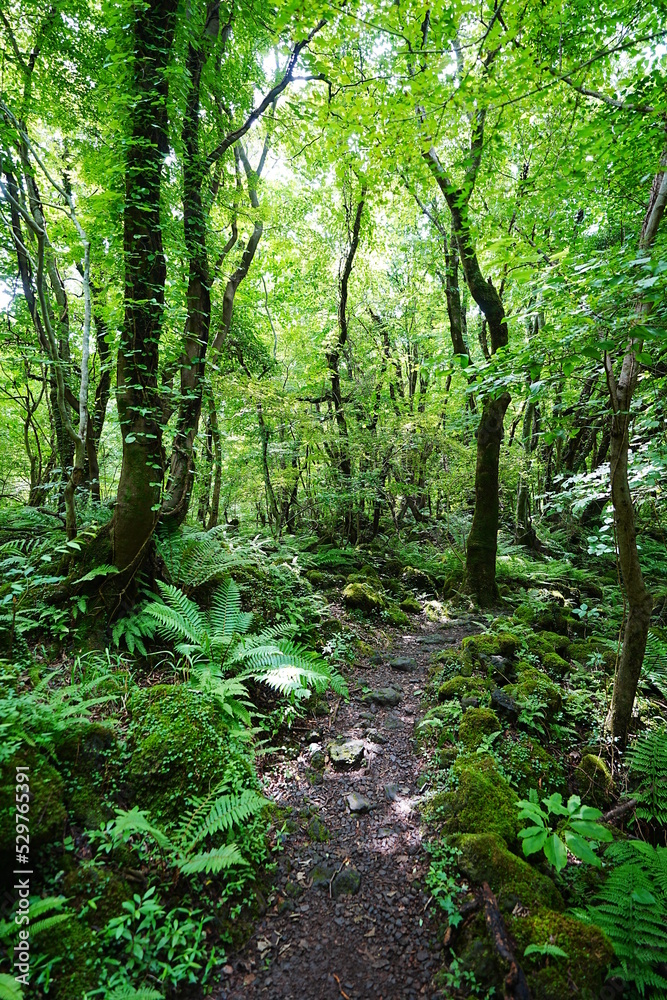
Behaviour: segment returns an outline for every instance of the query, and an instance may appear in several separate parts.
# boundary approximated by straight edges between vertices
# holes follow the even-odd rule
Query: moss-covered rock
[[[545,795],[551,792],[566,793],[566,783],[565,774],[559,762],[553,757],[534,739],[524,733],[506,732],[500,743],[496,745],[498,754],[503,763],[503,768],[509,778],[512,785],[522,797],[526,797],[533,787]]]
[[[467,709],[460,723],[458,737],[463,747],[468,750],[476,750],[481,744],[484,736],[501,730],[502,726],[495,712],[490,709],[481,707],[472,707]]]
[[[130,702],[131,724],[128,740],[130,754],[127,775],[135,797],[144,806],[170,819],[182,815],[184,798],[209,791],[232,771],[249,776],[252,769],[241,749],[230,736],[226,721],[214,701],[204,694],[181,685],[158,685],[138,692]]]
[[[73,908],[78,912],[93,899],[95,903],[94,908],[90,908],[87,915],[87,924],[96,929],[103,927],[109,919],[122,913],[124,901],[131,900],[135,890],[121,876],[110,870],[91,863],[84,863],[66,875],[63,881],[63,890]]]
[[[579,639],[571,642],[570,654],[573,659],[583,666],[586,666],[591,658],[597,654],[606,672],[611,672],[615,669],[616,657],[616,651],[608,647],[602,640],[590,639],[585,640]]]
[[[359,581],[350,583],[343,589],[343,600],[348,607],[359,609],[366,614],[372,614],[381,611],[385,605],[384,599],[380,593],[372,588],[368,583]]]
[[[533,997],[543,1000],[566,1000],[571,997],[580,1000],[598,1000],[611,963],[614,958],[612,946],[601,930],[593,925],[583,923],[572,916],[547,909],[543,909],[533,915],[513,918],[510,922],[509,929],[516,941],[518,956],[522,956],[528,945],[553,944],[565,952],[568,958],[551,958],[546,960],[538,955],[526,958],[522,963]]]
[[[543,666],[560,677],[570,670],[569,661],[564,657],[569,654],[572,643],[555,633],[546,633],[532,633],[526,640],[530,652],[539,658]]]
[[[64,782],[58,770],[34,749],[28,748],[9,758],[0,770],[0,854],[14,850],[16,834],[16,767],[20,765],[29,767],[30,783],[29,823],[31,847],[37,847],[62,837],[65,821],[67,816],[64,800]]]
[[[498,632],[497,634],[485,633],[466,637],[461,644],[464,652],[470,654],[475,662],[484,657],[498,655],[509,658],[515,656],[521,644],[519,638],[511,632]]]
[[[564,636],[568,636],[568,623],[566,614],[562,606],[556,602],[552,602],[545,608],[539,608],[536,612],[533,619],[535,627],[543,631],[547,631]]]
[[[518,902],[531,911],[546,906],[553,910],[562,910],[564,906],[563,900],[553,881],[519,857],[510,852],[503,840],[499,836],[489,833],[459,835],[451,838],[451,842],[462,852],[457,861],[460,870],[475,886],[487,881],[497,898],[500,908],[510,914]]]
[[[80,1000],[90,991],[99,986],[98,963],[99,945],[91,928],[84,922],[73,917],[70,921],[59,925],[56,934],[43,934],[40,938],[40,948],[46,956],[59,958],[48,996],[60,1000]]]
[[[556,712],[560,710],[562,701],[561,691],[546,673],[529,666],[517,671],[517,683],[506,686],[502,689],[519,702],[533,695],[543,701],[550,712]]]
[[[545,671],[547,671],[553,676],[561,678],[570,671],[570,665],[569,661],[555,653],[549,653],[541,657],[541,664]]]
[[[445,833],[495,833],[509,843],[516,841],[519,827],[517,804],[518,798],[506,780],[499,772],[492,758],[487,755],[460,755],[451,769],[459,785],[453,790],[438,793],[429,800],[425,810],[426,816],[439,824]]]
[[[406,613],[415,614],[419,614],[422,610],[422,606],[418,600],[412,595],[409,595],[400,602],[400,609]]]
[[[402,580],[407,587],[414,587],[423,590],[434,590],[433,582],[427,573],[412,566],[406,566],[403,571],[402,576]]]
[[[606,763],[598,756],[594,754],[587,754],[582,757],[579,765],[575,770],[575,776],[580,796],[584,802],[597,806],[609,806],[614,793],[614,782]]]
[[[54,752],[65,787],[64,800],[70,819],[89,828],[96,828],[105,817],[102,804],[104,794],[112,790],[119,773],[119,754],[117,736],[112,728],[98,723],[82,722],[73,725],[67,732],[58,734],[54,742]]]
[[[394,605],[390,605],[387,609],[385,613],[387,620],[393,625],[397,627],[404,627],[410,624],[410,619],[407,613]]]
[[[468,677],[458,674],[443,682],[438,689],[438,699],[441,703],[473,694],[482,694],[488,691],[492,683],[484,678],[472,677]]]
[[[333,589],[337,584],[339,578],[334,575],[323,572],[319,570],[310,570],[305,574],[307,580],[317,589],[326,590]]]

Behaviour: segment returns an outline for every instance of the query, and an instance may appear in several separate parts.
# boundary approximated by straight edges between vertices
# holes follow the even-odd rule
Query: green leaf
[[[580,860],[596,867],[601,867],[601,861],[595,854],[587,841],[574,832],[567,830],[564,834],[565,840],[568,848],[573,855]]]
[[[613,842],[613,835],[609,830],[599,824],[583,820],[572,820],[569,827],[577,833],[592,839],[603,842]]]
[[[556,869],[556,871],[560,871],[567,865],[567,850],[564,843],[556,833],[553,833],[547,840],[544,846],[544,854],[547,859]]]
[[[539,851],[544,848],[547,840],[548,834],[546,830],[542,829],[538,833],[523,839],[522,847],[524,855],[528,856]]]

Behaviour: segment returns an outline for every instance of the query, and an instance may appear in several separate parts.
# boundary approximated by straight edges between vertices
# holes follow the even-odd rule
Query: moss
[[[394,606],[390,606],[386,611],[387,620],[393,625],[397,627],[403,627],[410,624],[410,619],[408,615],[398,607]]]
[[[467,750],[476,750],[481,744],[484,735],[489,735],[502,729],[501,724],[495,712],[487,708],[475,708],[471,707],[465,713],[459,727],[458,740]]]
[[[562,698],[560,690],[545,673],[532,667],[527,667],[517,671],[517,680],[515,684],[507,685],[502,689],[519,702],[534,695],[545,703],[550,712],[557,712],[561,709]]]
[[[310,570],[305,574],[308,581],[315,589],[328,590],[333,588],[337,585],[338,577],[318,570]]]
[[[74,725],[65,733],[59,735],[54,745],[54,752],[60,772],[65,781],[65,802],[70,818],[88,828],[97,828],[105,816],[102,803],[104,794],[118,777],[118,750],[116,734],[108,727],[98,723],[85,722]]]
[[[343,591],[343,600],[348,607],[357,608],[368,614],[379,612],[385,605],[384,598],[366,582],[352,582],[347,585]]]
[[[62,837],[63,830],[67,815],[64,800],[64,782],[57,770],[34,749],[26,748],[5,761],[0,773],[0,854],[11,851],[15,847],[16,827],[16,765],[27,766],[30,770],[30,803],[29,822],[31,847],[37,847]]]
[[[534,621],[537,613],[535,607],[528,603],[521,603],[516,609],[514,613],[514,617],[525,624],[532,624]]]
[[[503,764],[503,768],[513,785],[522,797],[526,797],[532,787],[546,794],[555,791],[566,792],[565,774],[559,762],[553,757],[534,739],[523,733],[518,734],[507,732],[500,743],[496,745],[498,754]]]
[[[411,566],[406,566],[403,572],[402,577],[403,583],[410,587],[415,587],[424,590],[433,590],[433,583],[429,575],[421,570],[415,568]]]
[[[566,637],[568,633],[568,626],[567,617],[563,609],[559,604],[551,603],[548,607],[537,610],[534,617],[534,626],[542,631],[549,631]]]
[[[492,758],[487,755],[460,755],[452,767],[453,775],[458,781],[458,787],[454,790],[439,793],[428,802],[427,815],[439,821],[445,833],[495,833],[509,843],[513,843],[516,839],[519,827],[516,795],[506,780],[499,772]]]
[[[401,610],[407,613],[418,614],[422,612],[422,606],[416,598],[408,594],[400,603]]]
[[[94,928],[101,928],[112,918],[122,913],[122,903],[132,898],[134,890],[121,876],[93,864],[83,864],[64,877],[63,888],[66,896],[74,901],[73,908],[78,911],[92,899],[96,907],[89,910],[86,920]]]
[[[509,658],[515,656],[520,646],[520,639],[511,632],[500,632],[496,634],[488,633],[466,637],[462,643],[463,651],[469,653],[475,661],[485,656],[498,655]]]
[[[549,959],[547,965],[545,959],[537,956],[523,960],[522,964],[533,996],[542,1000],[566,1000],[571,997],[580,1000],[598,1000],[610,965],[614,957],[612,946],[601,930],[593,925],[583,923],[572,916],[547,909],[543,909],[534,915],[512,918],[510,930],[517,943],[517,952],[521,956],[529,944],[541,945],[548,942],[562,949],[568,955],[567,959]]]
[[[570,671],[570,662],[555,653],[550,653],[541,657],[541,666],[552,675],[558,677],[562,677]]]
[[[489,690],[491,683],[486,679],[474,677],[466,677],[459,674],[441,683],[438,689],[438,699],[441,703],[457,698],[461,698],[473,694],[480,694]]]
[[[134,793],[141,805],[169,818],[177,818],[182,812],[184,799],[207,791],[222,780],[229,768],[249,776],[250,767],[240,748],[231,739],[225,720],[213,701],[205,695],[181,685],[158,685],[137,693],[130,704],[132,722],[128,742],[130,757],[127,774]]]
[[[567,659],[572,644],[566,633],[564,635],[554,631],[546,630],[540,632],[540,637],[547,642],[551,650],[563,658]]]
[[[538,871],[524,860],[510,852],[500,836],[488,833],[466,834],[451,838],[451,842],[462,852],[457,862],[460,872],[477,885],[487,881],[497,898],[500,908],[509,914],[518,903],[532,911],[545,906],[553,910],[561,910],[564,906],[562,897],[551,879]]]
[[[580,764],[575,770],[575,776],[581,798],[588,804],[599,806],[606,806],[610,804],[614,791],[614,783],[609,769],[605,763],[599,756],[592,754],[587,754],[582,757]]]
[[[59,956],[60,960],[56,967],[52,983],[53,994],[49,992],[49,997],[53,996],[57,1000],[79,1000],[91,990],[99,985],[97,943],[91,929],[81,920],[73,919],[59,926],[56,934],[45,934],[40,940],[40,949],[43,945],[45,955],[50,957]]]
[[[614,649],[610,649],[603,641],[592,639],[585,640],[581,639],[571,642],[570,656],[583,666],[586,665],[590,657],[596,654],[600,655],[602,659],[602,663],[606,671],[610,672],[614,670],[616,661],[616,653]]]

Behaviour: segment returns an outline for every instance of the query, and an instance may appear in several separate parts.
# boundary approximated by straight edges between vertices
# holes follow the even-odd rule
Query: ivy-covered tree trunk
[[[147,548],[158,516],[164,464],[158,383],[158,350],[163,318],[166,271],[160,216],[160,193],[163,159],[168,150],[167,69],[173,40],[178,0],[149,0],[135,8],[134,31],[133,97],[127,162],[124,225],[125,309],[117,360],[117,403],[123,442],[123,458],[113,525],[114,565],[123,570],[135,562]]]

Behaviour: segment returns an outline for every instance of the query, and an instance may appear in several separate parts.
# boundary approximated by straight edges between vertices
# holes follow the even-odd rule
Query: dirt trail
[[[441,962],[441,950],[435,938],[435,924],[424,878],[428,870],[428,856],[422,848],[418,805],[421,762],[412,744],[413,731],[420,712],[420,698],[432,652],[457,643],[470,630],[463,621],[399,637],[390,654],[372,657],[376,664],[365,661],[353,672],[350,703],[341,703],[335,718],[312,720],[312,729],[320,732],[321,756],[306,737],[299,759],[284,762],[271,773],[266,792],[281,806],[291,806],[297,828],[287,839],[277,867],[274,899],[243,951],[229,959],[228,975],[216,1000],[337,1000],[418,1000],[439,996],[431,981]],[[356,769],[334,770],[327,752],[328,745],[346,736],[353,741],[343,753],[357,758],[363,749],[363,762]],[[363,696],[363,687],[377,690],[400,687],[400,700],[396,706],[378,704]],[[346,796],[354,792],[367,801],[351,803],[369,812],[352,813]],[[313,764],[322,766],[322,752],[327,761],[318,783],[312,784]],[[389,692],[385,692],[386,701],[398,700]],[[407,662],[390,665],[400,657]]]

